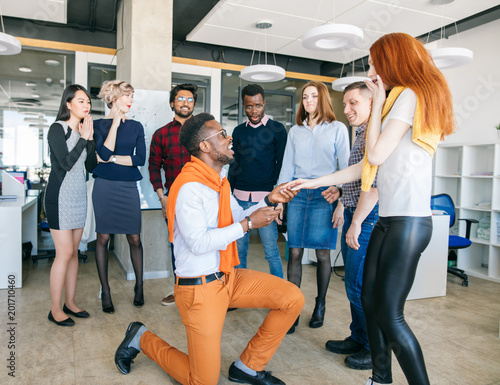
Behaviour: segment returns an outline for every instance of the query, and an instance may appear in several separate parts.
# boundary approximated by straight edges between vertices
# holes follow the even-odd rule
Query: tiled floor
[[[113,362],[114,353],[130,321],[138,320],[173,345],[186,351],[185,331],[175,306],[164,307],[159,300],[172,289],[172,279],[147,280],[145,284],[145,306],[139,310],[132,305],[134,282],[126,280],[113,259],[110,264],[110,283],[116,312],[111,315],[102,313],[98,297],[99,285],[93,254],[89,252],[89,263],[80,265],[77,295],[77,303],[92,314],[90,319],[76,319],[75,327],[68,328],[58,327],[46,320],[50,305],[49,281],[50,263],[42,260],[36,267],[30,264],[22,289],[16,289],[16,349],[15,378],[8,376],[7,360],[10,350],[7,345],[10,336],[7,332],[7,290],[0,290],[0,300],[3,310],[0,315],[0,384],[178,384],[143,354],[139,354],[129,375],[125,376],[119,373]],[[500,350],[499,329],[500,305],[500,284],[472,278],[468,288],[461,287],[457,278],[449,277],[447,297],[410,301],[406,305],[406,317],[422,345],[431,381],[435,385],[467,384],[474,385],[500,384]],[[303,267],[303,291],[307,299],[296,333],[286,337],[267,368],[289,385],[320,384],[364,384],[371,371],[357,371],[347,368],[343,362],[344,356],[330,353],[323,348],[327,339],[344,339],[349,333],[350,312],[342,280],[334,275],[328,292],[326,320],[322,328],[310,329],[307,325],[314,306],[315,288],[315,267],[307,265]],[[222,340],[222,363],[219,384],[232,384],[227,378],[227,368],[239,355],[260,324],[266,311],[239,309],[227,314]],[[249,257],[249,267],[267,271],[260,244],[252,243]],[[394,384],[407,384],[395,359],[393,363]],[[279,244],[283,252],[285,244]]]

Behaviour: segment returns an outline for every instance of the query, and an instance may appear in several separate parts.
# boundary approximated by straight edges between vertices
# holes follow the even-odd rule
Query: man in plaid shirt
[[[361,302],[361,292],[364,262],[369,239],[374,226],[378,219],[378,193],[375,181],[369,192],[361,192],[361,179],[343,185],[343,192],[341,200],[344,206],[344,222],[341,239],[341,247],[345,268],[345,283],[346,293],[350,302],[352,321],[350,326],[351,334],[346,340],[338,341],[331,340],[326,343],[326,349],[332,352],[340,354],[351,354],[344,359],[347,366],[354,369],[371,369],[372,365],[366,330],[365,319]],[[355,141],[349,157],[349,166],[356,164],[363,161],[365,150],[366,129],[369,121],[371,110],[371,93],[364,82],[355,82],[346,87],[344,91],[344,112],[351,126],[357,127]]]
[[[167,222],[167,216],[166,212],[168,191],[177,176],[181,171],[182,167],[190,160],[190,154],[182,145],[179,140],[179,131],[184,122],[192,116],[197,97],[197,86],[193,84],[181,84],[176,86],[171,90],[170,97],[170,104],[175,116],[173,121],[156,130],[152,137],[150,148],[149,165],[150,182],[156,192],[161,203],[163,216]],[[171,305],[175,303],[174,295],[172,291],[160,301],[164,305]],[[175,281],[175,263],[173,245],[171,244],[172,267]],[[162,167],[165,175],[165,184],[162,183],[161,171]]]

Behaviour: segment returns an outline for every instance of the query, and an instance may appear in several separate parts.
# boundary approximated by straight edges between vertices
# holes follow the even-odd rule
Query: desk
[[[447,274],[448,260],[448,247],[449,227],[450,219],[448,215],[432,215],[433,225],[433,233],[429,244],[422,254],[418,265],[414,283],[408,296],[407,300],[444,296],[446,295]]]
[[[22,287],[22,242],[31,242],[33,246],[32,254],[37,254],[38,238],[37,202],[38,196],[29,196],[23,200],[19,198],[15,201],[4,201],[0,202],[0,285],[0,289],[7,289],[7,276],[13,274],[16,278],[16,288]]]
[[[422,254],[418,265],[414,283],[408,296],[408,300],[418,299],[442,296],[446,295],[448,256],[449,215],[433,215],[433,233],[429,244]],[[306,249],[302,260],[302,264],[308,264],[312,261],[316,261],[315,250],[310,250]],[[336,250],[332,251],[331,255],[332,267],[336,256],[340,248],[341,229],[339,229],[338,241]],[[343,261],[337,261],[336,266],[343,266]],[[404,258],[404,254],[400,257]]]

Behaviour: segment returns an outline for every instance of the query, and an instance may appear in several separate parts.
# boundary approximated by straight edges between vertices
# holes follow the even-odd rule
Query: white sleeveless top
[[[377,182],[379,197],[379,213],[380,217],[397,216],[403,216],[422,217],[431,215],[430,202],[432,183],[432,158],[424,149],[412,142],[412,126],[385,162],[378,167]],[[412,125],[417,101],[416,94],[410,89],[405,89],[397,99],[381,127],[382,131],[391,119],[396,119]]]

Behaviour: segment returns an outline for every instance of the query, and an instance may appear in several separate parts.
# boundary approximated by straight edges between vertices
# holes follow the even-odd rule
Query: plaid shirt
[[[161,169],[162,167],[165,173],[165,187],[168,190],[183,167],[191,159],[189,153],[180,142],[178,136],[181,125],[174,117],[174,120],[166,125],[156,130],[152,137],[150,148],[149,165],[150,182],[151,182],[155,191],[162,188]]]
[[[351,150],[349,159],[348,164],[350,166],[358,163],[363,159],[365,151],[366,136],[366,132],[367,124],[363,124],[357,128],[356,133],[356,138],[353,146]],[[341,200],[345,207],[356,207],[361,193],[361,179],[355,181],[347,183],[342,186],[343,194]],[[372,187],[376,187],[376,178],[372,186]]]

